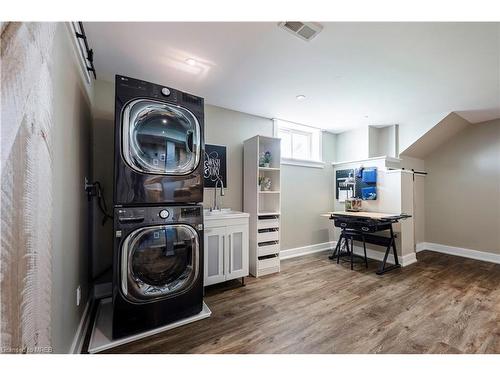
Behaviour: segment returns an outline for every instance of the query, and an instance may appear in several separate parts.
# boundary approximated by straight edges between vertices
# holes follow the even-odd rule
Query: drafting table
[[[342,231],[341,236],[330,258],[333,259],[337,253],[341,251],[341,238],[348,239],[343,236],[344,231],[348,231],[351,233],[349,237],[354,240],[386,247],[386,250],[381,265],[376,273],[380,275],[391,270],[401,267],[396,250],[395,236],[392,224],[396,223],[403,219],[411,217],[411,215],[360,211],[359,212],[337,211],[321,214],[321,216],[326,217],[333,221],[335,226],[341,228]],[[394,259],[394,265],[386,266],[387,259],[392,248]],[[375,234],[373,233],[389,230],[390,236],[388,237]]]

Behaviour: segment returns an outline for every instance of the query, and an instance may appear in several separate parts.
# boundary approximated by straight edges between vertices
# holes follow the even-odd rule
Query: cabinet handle
[[[231,259],[232,248],[231,247],[232,243],[231,245],[232,236],[230,233],[228,236],[229,247],[228,245],[229,259],[229,263],[228,268],[229,268],[228,272],[231,273],[232,264]]]

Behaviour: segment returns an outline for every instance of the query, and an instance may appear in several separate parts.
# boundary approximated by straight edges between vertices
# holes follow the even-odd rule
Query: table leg
[[[340,235],[335,248],[334,249],[332,253],[328,258],[333,260],[338,252],[340,252],[340,245],[342,234]]]
[[[368,268],[368,264],[366,248],[366,244],[364,235],[362,235],[363,246],[364,252],[365,263],[365,267]]]
[[[376,273],[377,275],[381,275],[387,272],[397,268],[400,268],[401,266],[399,263],[397,255],[394,234],[393,229],[391,224],[390,231],[391,237],[385,253],[383,261],[379,269]],[[386,267],[386,262],[391,249],[392,248],[394,252],[394,256],[395,264],[390,266]]]
[[[349,251],[349,249],[348,238],[344,236],[343,232],[341,238],[344,239],[344,246],[347,252]],[[342,247],[343,246],[341,246],[337,255],[337,264],[341,263],[340,262],[340,258]]]
[[[351,257],[351,270],[353,270],[353,266],[354,262],[353,263],[354,256],[354,252],[353,237],[351,237],[351,255],[350,253]]]

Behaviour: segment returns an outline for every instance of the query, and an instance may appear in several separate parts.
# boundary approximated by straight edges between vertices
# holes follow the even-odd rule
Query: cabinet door
[[[204,233],[204,286],[206,286],[225,281],[224,266],[224,248],[226,240],[226,227],[219,227],[217,228],[205,228]]]
[[[248,230],[248,225],[235,225],[226,227],[227,236],[226,240],[227,244],[226,248],[227,250],[225,255],[226,259],[226,280],[234,279],[241,277],[248,276],[249,272],[249,253]]]

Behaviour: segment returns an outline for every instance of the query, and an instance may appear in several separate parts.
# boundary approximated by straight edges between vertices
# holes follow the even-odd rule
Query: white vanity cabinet
[[[246,277],[249,273],[249,240],[248,236],[249,214],[235,211],[225,211],[215,213],[205,212],[204,219],[204,286],[210,285],[234,279]]]

